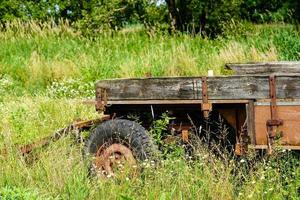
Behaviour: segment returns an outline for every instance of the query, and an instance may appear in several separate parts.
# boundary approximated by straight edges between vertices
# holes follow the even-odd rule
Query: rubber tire
[[[148,134],[144,127],[137,123],[132,121],[121,119],[115,119],[113,120],[105,121],[92,130],[90,135],[86,141],[84,148],[84,152],[85,156],[94,156],[99,148],[107,142],[112,143],[120,143],[125,145],[131,149],[134,156],[136,160],[141,161],[155,157],[156,153],[158,152],[157,148],[152,139]]]

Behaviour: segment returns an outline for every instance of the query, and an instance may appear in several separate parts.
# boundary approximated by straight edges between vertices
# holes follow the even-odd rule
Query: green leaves
[[[93,36],[98,33],[109,32],[112,30],[119,30],[125,27],[138,24],[143,24],[151,35],[153,31],[174,32],[187,32],[193,35],[198,34],[214,38],[224,32],[224,28],[233,23],[238,24],[243,20],[245,20],[257,23],[284,22],[292,23],[300,21],[300,5],[299,1],[287,0],[217,0],[213,1],[209,0],[109,0],[83,0],[79,1],[73,0],[27,0],[23,1],[9,0],[0,0],[0,23],[11,21],[16,19],[27,20],[50,21],[55,25],[62,19],[66,19],[70,21],[72,25],[80,30],[85,35]]]

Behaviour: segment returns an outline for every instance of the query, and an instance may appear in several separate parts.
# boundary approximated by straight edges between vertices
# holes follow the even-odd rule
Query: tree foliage
[[[0,0],[0,21],[3,22],[13,20],[17,18],[24,20],[32,20],[30,19],[45,21],[51,18],[55,20],[62,18],[68,19],[72,21],[75,21],[83,17],[82,12],[89,3],[85,0],[81,1],[71,0],[25,0],[21,1],[15,0]]]
[[[241,6],[241,15],[243,18],[253,22],[259,23],[284,21],[291,22],[295,19],[296,20],[299,10],[298,11],[295,9],[299,9],[300,4],[300,2],[299,1],[291,0],[244,0]]]
[[[116,30],[128,24],[133,24],[137,23],[142,22],[145,15],[145,11],[147,7],[147,1],[143,0],[135,0],[130,1],[118,0],[103,0],[99,1],[95,0],[91,0],[88,7],[85,8],[82,12],[83,18],[79,20],[79,25],[83,28],[89,29],[93,31],[97,31],[109,28]]]
[[[45,21],[50,19],[55,22],[61,19],[67,19],[82,30],[90,32],[97,32],[109,29],[117,30],[125,26],[133,24],[143,24],[149,28],[168,29],[170,32],[175,31],[188,32],[194,34],[208,35],[213,37],[222,32],[224,26],[229,23],[241,20],[245,20],[257,23],[274,22],[287,22],[292,23],[300,21],[300,1],[290,0],[190,0],[94,0],[25,0],[21,1],[15,0],[0,0],[0,22],[3,23],[18,18],[24,20],[36,20]]]
[[[222,28],[228,21],[233,20],[237,20],[239,17],[239,10],[242,0],[217,0],[213,1],[209,0],[187,0],[189,1],[181,0],[166,0],[170,14],[172,28],[175,30],[186,31],[194,33],[198,33],[215,36],[215,34],[221,32]]]

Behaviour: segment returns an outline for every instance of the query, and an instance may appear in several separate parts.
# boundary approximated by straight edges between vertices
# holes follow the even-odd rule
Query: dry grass
[[[295,60],[299,59],[300,46],[299,33],[289,26],[276,31],[272,26],[265,29],[258,28],[245,37],[225,37],[214,40],[186,35],[177,35],[171,36],[158,33],[150,37],[139,27],[134,27],[132,33],[127,29],[117,33],[100,35],[92,39],[79,36],[65,21],[55,27],[51,22],[45,23],[32,22],[26,23],[17,21],[7,25],[7,30],[0,32],[1,43],[0,56],[0,73],[5,74],[12,79],[18,85],[20,90],[25,90],[35,94],[37,90],[44,90],[53,82],[72,78],[88,82],[93,82],[97,79],[143,77],[150,74],[155,77],[160,76],[199,76],[206,75],[208,70],[214,70],[214,74],[219,75],[226,74],[223,69],[225,63],[231,62],[246,62],[284,60],[290,59]]]
[[[45,136],[51,135],[55,131],[63,127],[79,118],[84,119],[89,119],[96,118],[97,114],[92,106],[83,105],[81,99],[75,99],[71,100],[63,99],[52,99],[41,96],[37,98],[24,97],[18,98],[16,97],[4,99],[8,103],[0,104],[0,116],[1,120],[0,127],[0,138],[6,139],[11,139],[13,143],[24,144],[29,143]],[[3,147],[4,140],[0,140],[0,147]]]
[[[201,74],[196,61],[196,57],[192,54],[191,50],[183,44],[173,47],[172,50],[171,55],[170,53],[169,63],[167,63],[165,68],[164,71],[164,75],[167,76],[191,76]]]
[[[268,49],[264,51],[258,50],[258,48],[253,46],[249,47],[246,45],[241,43],[235,42],[231,42],[221,49],[220,50],[218,55],[217,55],[212,59],[215,64],[219,66],[223,66],[227,63],[237,63],[256,62],[260,62],[275,61],[279,60],[277,51],[275,46],[274,45],[270,45]]]
[[[40,55],[36,52],[38,51],[33,51],[31,54],[28,65],[27,66],[27,74],[31,77],[27,80],[26,84],[29,85],[38,82],[49,81],[47,82],[59,81],[70,78],[75,77],[80,74],[79,73],[79,69],[78,67],[73,61],[65,59],[61,60],[54,60],[48,61]]]
[[[46,38],[50,36],[57,36],[61,35],[70,36],[79,36],[81,32],[78,32],[70,26],[70,24],[68,20],[59,20],[58,24],[51,21],[47,22],[31,21],[24,21],[17,19],[16,20],[7,22],[3,24],[0,25],[0,29],[5,30],[1,32],[0,33],[0,39],[4,40],[7,39],[12,39],[16,37],[25,38],[29,39],[38,35],[39,37]]]

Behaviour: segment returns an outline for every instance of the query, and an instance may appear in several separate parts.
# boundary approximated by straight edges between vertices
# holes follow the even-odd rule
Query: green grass
[[[82,99],[94,97],[93,84],[97,79],[127,77],[144,77],[147,72],[155,76],[193,76],[206,74],[208,69],[213,69],[218,75],[228,73],[222,68],[226,62],[234,62],[288,60],[300,60],[300,34],[296,26],[288,25],[245,25],[240,28],[234,27],[223,36],[213,40],[185,35],[170,35],[162,33],[149,34],[140,28],[128,29],[115,33],[109,33],[86,39],[66,24],[51,28],[49,24],[43,24],[43,31],[36,23],[24,24],[16,22],[10,24],[8,30],[0,33],[0,148],[6,146],[10,153],[6,156],[0,156],[0,199],[295,199],[299,198],[300,174],[299,159],[290,152],[283,152],[279,149],[277,155],[270,159],[255,160],[253,156],[240,160],[231,157],[219,158],[203,147],[198,150],[196,160],[192,161],[181,156],[174,156],[163,161],[159,168],[146,167],[143,174],[133,178],[123,177],[114,179],[100,180],[89,178],[85,162],[82,157],[81,146],[68,137],[57,142],[44,149],[37,149],[28,158],[17,154],[14,144],[26,144],[48,135],[76,119],[90,119],[97,116],[93,106],[82,105]],[[255,164],[251,169],[246,169],[246,163],[253,160]]]
[[[15,93],[21,94],[28,91],[32,94],[42,91],[54,81],[73,79],[84,82],[93,82],[99,79],[125,77],[143,77],[146,73],[150,73],[154,76],[177,76],[202,75],[206,74],[208,69],[213,69],[216,74],[224,74],[223,65],[228,62],[266,61],[283,60],[300,60],[300,34],[296,27],[291,25],[268,25],[262,26],[246,25],[243,33],[233,30],[231,34],[213,40],[185,35],[179,35],[171,36],[167,34],[159,33],[150,36],[142,29],[133,29],[133,32],[127,31],[98,36],[90,39],[82,37],[71,28],[63,24],[53,29],[45,27],[42,31],[35,23],[20,28],[19,24],[11,23],[12,28],[5,32],[0,32],[0,72],[13,82]]]

